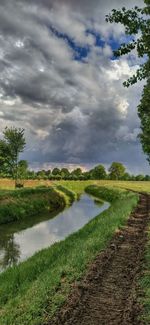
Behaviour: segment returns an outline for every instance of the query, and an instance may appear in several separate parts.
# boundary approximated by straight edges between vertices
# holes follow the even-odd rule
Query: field
[[[26,180],[24,186],[27,187],[35,187],[44,185],[45,186],[49,186],[52,184],[61,184],[79,193],[83,191],[85,187],[91,184],[97,184],[101,186],[119,187],[120,188],[128,189],[140,192],[146,192],[150,193],[150,181],[114,181],[110,180],[92,181],[94,180],[88,181],[58,181],[38,180]],[[14,189],[15,184],[13,180],[7,179],[0,179],[0,189]]]
[[[137,192],[150,193],[150,182],[106,181],[58,181],[52,182],[44,181],[25,181],[25,187],[53,186],[67,197],[68,195],[72,202],[86,190],[91,195],[110,202],[111,206],[99,216],[96,217],[76,233],[69,236],[65,240],[39,252],[34,255],[26,261],[0,274],[0,324],[4,325],[37,324],[55,324],[53,318],[56,313],[66,301],[73,287],[85,277],[89,267],[96,257],[101,251],[105,252],[111,240],[124,229],[130,214],[137,205],[139,198],[138,194],[129,191],[129,190]],[[150,270],[150,244],[148,243],[146,252],[145,271],[139,282],[140,287],[144,293],[140,299],[145,307],[142,318],[146,320],[147,324],[150,320],[149,305],[150,307],[150,278],[149,274]],[[14,190],[14,181],[1,179],[0,182],[0,196],[3,197],[4,193],[9,193],[9,189]]]
[[[50,181],[40,180],[26,180],[24,183],[24,187],[35,187],[44,185],[45,186],[50,186],[51,182]],[[14,189],[15,187],[15,181],[14,181],[10,179],[0,179],[0,189]]]
[[[92,261],[99,251],[105,248],[108,242],[112,237],[115,230],[124,225],[130,212],[137,203],[138,196],[134,194],[126,195],[124,191],[118,190],[108,190],[109,196],[112,192],[119,193],[119,200],[113,200],[111,206],[107,211],[103,212],[100,218],[98,217],[93,220],[78,232],[68,237],[66,240],[36,254],[27,261],[1,274],[0,279],[0,307],[1,305],[0,320],[0,324],[36,324],[40,324],[45,321],[47,317],[51,317],[59,306],[64,302],[71,287],[73,282],[78,280],[83,276],[90,261]],[[77,186],[75,191],[78,191]]]

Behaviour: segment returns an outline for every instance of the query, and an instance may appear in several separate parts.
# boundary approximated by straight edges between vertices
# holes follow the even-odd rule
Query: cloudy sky
[[[143,153],[137,136],[140,131],[140,123],[138,119],[136,107],[140,98],[143,85],[141,82],[126,90],[122,84],[135,70],[139,63],[136,57],[136,53],[129,57],[124,57],[118,60],[114,59],[112,51],[125,39],[123,27],[119,25],[112,25],[105,22],[105,15],[110,12],[112,8],[118,8],[127,5],[127,1],[119,0],[75,0],[0,0],[0,132],[2,137],[2,131],[6,125],[25,128],[27,144],[23,158],[28,159],[31,167],[47,168],[52,165],[61,166],[65,164],[72,165],[80,165],[90,167],[101,162],[107,166],[113,161],[119,161],[125,164],[129,170],[136,173],[149,172],[149,166]],[[128,6],[143,5],[143,0],[130,0]]]

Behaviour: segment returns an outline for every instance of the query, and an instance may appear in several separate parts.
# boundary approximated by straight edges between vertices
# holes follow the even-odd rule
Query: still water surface
[[[109,203],[101,203],[94,200],[94,198],[86,194],[81,196],[80,201],[75,201],[72,206],[56,215],[49,215],[31,218],[31,220],[26,220],[23,222],[19,222],[5,225],[0,227],[0,271],[2,271],[8,267],[18,263],[25,260],[31,256],[36,252],[51,245],[56,242],[62,240],[72,233],[76,232],[97,215],[105,210],[109,208]]]

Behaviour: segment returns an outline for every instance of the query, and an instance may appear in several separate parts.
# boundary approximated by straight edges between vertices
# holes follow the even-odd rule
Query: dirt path
[[[50,320],[49,325],[120,325],[143,324],[136,318],[139,314],[139,307],[137,303],[137,278],[139,275],[143,258],[146,241],[146,231],[149,218],[150,204],[150,196],[145,195],[141,195],[139,203],[135,211],[131,214],[126,227],[115,235],[108,248],[97,257],[91,266],[85,279],[80,284],[76,285],[69,298],[68,301],[52,322]]]

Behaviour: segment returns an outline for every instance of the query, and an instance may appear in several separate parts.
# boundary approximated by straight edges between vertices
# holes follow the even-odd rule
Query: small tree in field
[[[10,128],[6,127],[4,131],[3,132],[3,138],[0,142],[0,157],[3,157],[3,168],[8,170],[10,174],[15,181],[15,185],[17,185],[19,168],[18,162],[19,164],[19,154],[24,150],[26,143],[24,135],[24,129],[12,127]]]

